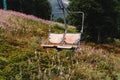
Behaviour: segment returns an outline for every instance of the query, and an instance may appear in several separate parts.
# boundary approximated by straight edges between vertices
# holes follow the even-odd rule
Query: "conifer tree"
[[[41,18],[45,19],[49,19],[50,18],[51,10],[51,6],[49,2],[47,1],[49,0],[7,0],[7,2],[8,10],[12,10],[22,12],[28,14],[34,15]],[[3,8],[3,3],[2,5],[3,1],[4,0],[0,0],[0,8]]]
[[[120,10],[116,8],[120,7],[120,3],[119,3],[120,1],[116,0],[69,0],[70,2],[68,9],[71,11],[83,11],[85,14],[85,30],[87,37],[88,38],[93,41],[104,41],[108,39],[109,38],[113,38],[117,37],[118,28],[116,27],[118,26],[117,23],[118,18],[120,13],[119,12]],[[71,24],[75,25],[79,27],[81,27],[77,25],[80,25],[81,19],[80,21],[80,16],[78,15],[71,15],[73,16],[68,16],[68,22]]]

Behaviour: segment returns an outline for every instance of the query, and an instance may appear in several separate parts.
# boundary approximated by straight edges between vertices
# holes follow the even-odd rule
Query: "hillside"
[[[48,34],[48,32],[51,22],[46,20],[40,19],[31,15],[28,15],[17,12],[11,11],[6,11],[0,10],[0,80],[119,80],[120,78],[120,58],[117,56],[115,56],[115,53],[106,49],[102,48],[101,46],[90,44],[84,44],[80,45],[80,47],[76,52],[68,51],[69,50],[60,51],[60,54],[57,53],[55,49],[48,49],[46,50],[41,47],[40,46],[41,42],[45,42],[45,38],[47,38]],[[63,32],[64,28],[59,26],[60,25],[56,25],[52,27],[52,32],[59,32],[59,33]],[[74,28],[69,28],[68,32],[75,32]]]

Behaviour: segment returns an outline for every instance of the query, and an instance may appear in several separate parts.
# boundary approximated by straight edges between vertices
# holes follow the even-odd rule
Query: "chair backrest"
[[[67,33],[65,36],[65,42],[69,44],[74,44],[72,43],[77,44],[79,42],[81,35],[80,33],[72,34],[74,33]]]
[[[62,40],[63,36],[63,34],[59,34],[51,33],[49,35],[49,40],[51,43],[60,44]]]
[[[81,37],[81,34],[79,33],[74,33],[76,34],[72,33],[67,33],[65,36],[65,40],[64,38],[65,43],[70,44],[77,44],[79,41]],[[60,34],[50,33],[49,36],[49,40],[51,43],[60,44],[62,42],[63,38],[63,35],[65,34]]]

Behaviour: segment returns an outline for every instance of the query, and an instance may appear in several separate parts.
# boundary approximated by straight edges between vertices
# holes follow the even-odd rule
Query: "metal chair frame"
[[[81,11],[69,12],[70,14],[82,14],[82,27],[80,33],[77,33],[77,34],[79,34],[80,36],[79,36],[79,40],[78,40],[76,45],[73,43],[72,45],[66,45],[65,41],[66,35],[70,34],[70,33],[67,33],[67,24],[66,23],[65,15],[64,12],[53,12],[52,15],[54,14],[64,14],[64,25],[65,25],[65,31],[64,34],[56,34],[56,35],[63,35],[62,41],[61,41],[61,44],[54,44],[54,43],[53,44],[43,44],[41,45],[43,48],[56,48],[56,49],[72,49],[72,50],[76,50],[78,48],[78,46],[80,44],[81,36],[83,32],[83,27],[84,27],[84,12],[81,12]],[[51,33],[51,31],[49,30],[49,38],[48,39],[49,41],[51,40],[49,38],[52,38],[52,37],[50,37],[51,34],[55,34],[55,33]],[[52,19],[52,16],[51,16],[51,19]],[[54,38],[54,36],[53,37]],[[76,34],[76,33],[75,33]],[[52,43],[52,42],[51,43]]]

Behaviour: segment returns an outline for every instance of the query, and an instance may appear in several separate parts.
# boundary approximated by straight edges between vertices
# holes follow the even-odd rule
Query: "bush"
[[[114,43],[115,45],[120,47],[120,39],[114,39]]]
[[[55,20],[57,22],[64,23],[64,22],[63,18],[60,17]]]

